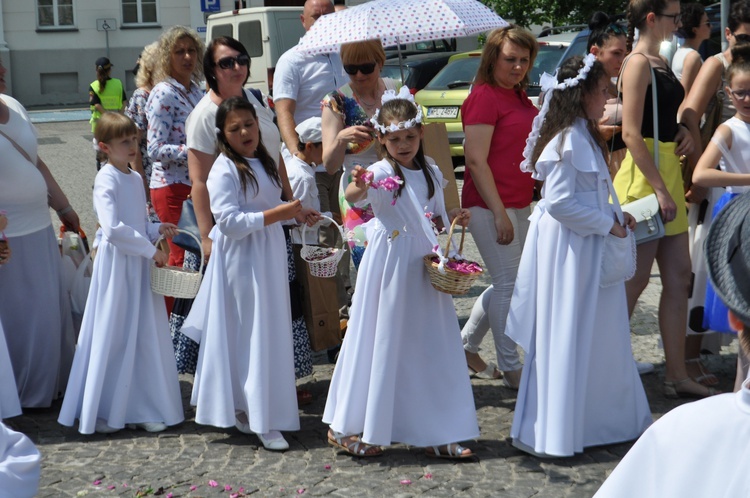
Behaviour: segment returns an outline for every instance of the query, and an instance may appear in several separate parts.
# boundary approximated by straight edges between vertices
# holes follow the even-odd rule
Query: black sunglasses
[[[241,54],[235,57],[226,57],[219,59],[215,64],[222,69],[233,69],[236,64],[240,66],[248,66],[250,61],[249,56],[244,54]]]
[[[375,69],[377,63],[369,63],[361,64],[357,65],[353,64],[344,65],[344,69],[347,74],[352,75],[356,75],[358,71],[365,75],[371,74]]]

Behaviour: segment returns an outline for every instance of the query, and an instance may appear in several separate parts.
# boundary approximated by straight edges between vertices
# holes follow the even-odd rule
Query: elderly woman
[[[381,97],[386,89],[397,89],[397,82],[389,78],[381,78],[380,73],[386,59],[384,50],[379,39],[341,45],[341,55],[344,68],[351,81],[323,98],[322,120],[323,160],[328,173],[335,174],[343,165],[344,171],[340,182],[339,198],[343,223],[348,232],[353,230],[358,243],[352,248],[352,256],[357,266],[364,251],[365,238],[360,226],[373,217],[367,207],[360,206],[356,207],[347,203],[343,194],[350,180],[349,174],[356,164],[366,167],[377,161],[378,157],[375,144],[375,133],[369,121],[381,104]]]
[[[0,260],[0,317],[22,408],[48,408],[59,392],[64,391],[68,373],[64,368],[64,360],[74,353],[65,346],[61,313],[60,255],[48,208],[53,208],[66,228],[77,231],[79,227],[79,218],[44,162],[37,155],[37,133],[22,105],[10,96],[2,94],[0,98],[0,182],[0,212],[6,212],[8,223],[3,235],[13,252],[12,258]],[[5,91],[5,69],[0,61],[0,93]]]
[[[147,141],[148,121],[146,113],[146,108],[149,95],[154,86],[153,76],[158,52],[158,44],[155,42],[146,46],[138,58],[137,70],[135,76],[135,83],[137,87],[130,99],[124,113],[135,122],[139,132],[139,147],[136,160],[131,166],[143,177],[147,201],[151,205],[149,184],[151,175],[151,161],[148,156]]]
[[[183,26],[174,26],[164,33],[158,41],[157,62],[154,73],[155,85],[148,98],[146,109],[148,125],[147,141],[149,158],[153,161],[150,182],[152,204],[161,222],[178,224],[183,202],[191,192],[187,161],[185,122],[188,116],[203,96],[203,91],[198,83],[202,78],[203,43],[196,32]],[[168,265],[173,266],[183,266],[184,250],[169,241],[170,255]]]
[[[478,354],[480,344],[488,329],[492,329],[499,369],[504,373],[504,383],[508,387],[517,389],[520,381],[521,365],[515,343],[505,335],[505,326],[521,254],[528,229],[534,182],[530,174],[520,170],[524,147],[537,110],[527,97],[525,90],[529,82],[529,74],[538,51],[536,39],[527,31],[514,25],[491,32],[487,39],[475,80],[475,86],[463,105],[461,112],[465,135],[466,170],[461,205],[472,212],[470,230],[493,282],[476,301],[462,334],[468,365],[473,372],[485,378],[500,378],[500,373],[491,362],[488,366]]]
[[[188,155],[188,167],[192,184],[191,195],[201,236],[201,242],[206,256],[210,256],[212,244],[209,234],[214,224],[210,208],[206,181],[217,154],[217,143],[215,119],[219,104],[230,97],[242,96],[254,106],[259,119],[261,136],[271,156],[277,158],[283,182],[288,183],[283,162],[280,155],[281,134],[273,121],[273,112],[269,109],[264,96],[257,90],[244,89],[250,70],[250,57],[243,44],[231,37],[218,37],[209,42],[203,60],[203,70],[209,90],[191,113],[186,123]],[[298,378],[312,374],[312,362],[308,336],[303,316],[293,318],[295,349],[295,368]],[[179,372],[195,372],[199,345],[176,330],[174,336]],[[311,395],[303,393],[299,399],[302,403],[311,399]],[[294,279],[293,264],[290,268],[290,279]]]

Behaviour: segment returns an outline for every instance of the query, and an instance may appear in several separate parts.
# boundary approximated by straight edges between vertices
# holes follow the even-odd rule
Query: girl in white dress
[[[129,423],[150,432],[159,432],[184,420],[178,377],[163,297],[152,293],[150,285],[151,259],[161,266],[167,262],[167,255],[152,244],[162,235],[170,238],[177,233],[175,224],[149,223],[142,178],[129,167],[136,157],[138,146],[136,124],[129,118],[117,112],[106,112],[99,120],[95,135],[99,148],[108,158],[96,176],[93,195],[94,207],[100,227],[100,240],[70,377],[58,420],[62,425],[71,426],[79,418],[79,431],[83,434],[115,432]]]
[[[422,258],[431,251],[437,240],[425,215],[433,212],[436,225],[448,222],[442,190],[442,177],[437,167],[426,162],[421,146],[422,117],[406,87],[402,87],[397,99],[394,91],[385,91],[382,108],[372,119],[386,158],[365,169],[355,165],[346,194],[347,202],[371,202],[375,217],[368,226],[368,247],[361,262],[346,336],[333,374],[323,419],[329,426],[328,443],[359,457],[382,455],[381,446],[398,442],[425,448],[429,457],[468,458],[473,453],[455,442],[478,437],[479,433],[470,382],[468,377],[457,318],[451,296],[436,291],[431,285]],[[368,188],[396,175],[404,182],[394,190]],[[469,210],[454,209],[449,218],[461,217],[462,224],[469,224]]]
[[[608,444],[637,438],[652,422],[649,407],[632,355],[623,275],[614,285],[600,286],[605,239],[610,234],[622,238],[627,236],[626,226],[634,229],[634,219],[626,213],[619,219],[619,207],[607,169],[606,146],[596,127],[608,98],[609,79],[602,65],[590,54],[583,59],[576,57],[563,63],[556,80],[544,84],[552,91],[549,99],[536,120],[528,141],[521,168],[530,169],[537,180],[544,181],[543,197],[534,210],[516,281],[506,333],[527,351],[511,431],[513,446],[540,457],[571,456],[589,446]]]
[[[299,200],[282,201],[282,186],[287,183],[263,144],[254,107],[241,97],[232,97],[222,102],[216,113],[218,145],[221,153],[212,166],[207,181],[211,210],[216,222],[209,235],[213,243],[212,252],[200,290],[181,331],[200,345],[191,403],[196,406],[195,422],[220,427],[236,426],[243,433],[255,433],[267,450],[286,450],[289,446],[280,431],[299,430],[299,420],[296,394],[286,246],[281,222],[295,218],[300,222],[312,214],[312,210],[304,210]]]

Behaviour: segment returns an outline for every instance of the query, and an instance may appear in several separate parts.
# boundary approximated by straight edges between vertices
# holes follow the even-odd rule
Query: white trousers
[[[471,217],[469,228],[483,260],[485,269],[489,272],[492,283],[476,300],[468,320],[462,330],[462,338],[465,350],[474,353],[479,352],[479,347],[488,330],[492,329],[498,366],[501,371],[516,371],[522,367],[515,342],[505,335],[505,326],[521,255],[529,226],[530,207],[519,209],[506,208],[507,214],[511,221],[514,231],[514,240],[508,245],[497,244],[497,233],[492,212],[480,207],[470,207]]]

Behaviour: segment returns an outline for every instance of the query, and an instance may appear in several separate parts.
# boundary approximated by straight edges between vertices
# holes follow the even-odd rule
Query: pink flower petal
[[[108,490],[112,490],[116,488],[116,486],[115,485],[111,485],[107,487]]]
[[[173,498],[173,494],[171,492],[166,494],[166,498]]]
[[[245,489],[244,491],[244,487],[240,487],[238,491],[240,493],[244,493]]]
[[[101,480],[94,480],[92,484],[96,486],[97,486],[101,484]]]
[[[195,485],[191,485],[190,490],[191,491],[195,491],[197,488],[197,486]]]
[[[209,486],[212,487],[217,487],[218,485],[218,483],[214,480],[209,480],[208,483]]]
[[[305,493],[305,489],[303,488],[299,488],[301,489],[297,489],[297,494],[299,494],[300,495]]]
[[[331,465],[329,464],[327,464],[323,467],[327,470],[331,470]]]
[[[424,477],[427,479],[432,479],[433,477],[434,476],[430,473],[426,473]]]
[[[400,481],[400,484],[405,485],[410,485],[412,483],[411,480],[407,479],[404,479]]]
[[[230,493],[230,498],[239,498],[240,494],[241,493],[232,493],[231,495]]]
[[[233,488],[229,485],[225,485],[224,488],[225,491],[231,491],[232,489]]]

